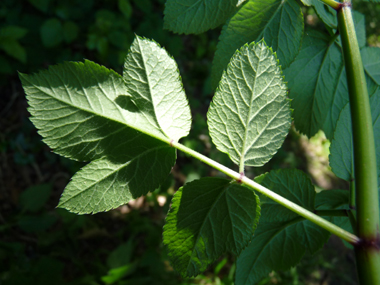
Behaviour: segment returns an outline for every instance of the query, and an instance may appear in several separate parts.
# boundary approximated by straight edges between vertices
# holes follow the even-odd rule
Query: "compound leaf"
[[[291,123],[290,105],[286,95],[286,87],[275,55],[263,41],[243,46],[232,58],[227,70],[224,74],[208,111],[208,124],[211,138],[219,150],[228,154],[234,163],[239,164],[241,169],[245,166],[260,166],[266,163],[275,153],[281,145],[287,134]]]
[[[175,269],[184,276],[194,276],[205,270],[207,266],[222,254],[228,251],[238,255],[248,244],[252,238],[260,215],[260,203],[258,198],[252,190],[222,178],[203,178],[187,184],[178,190],[174,196],[172,205],[166,220],[164,228],[163,239],[169,250],[169,257]]]
[[[272,270],[286,270],[297,264],[304,254],[306,252],[314,253],[326,242],[330,235],[327,231],[304,219],[298,216],[289,210],[265,197],[260,196],[261,202],[262,215],[259,225],[251,242],[247,248],[242,252],[237,261],[236,284],[255,284],[268,274]],[[275,192],[282,195],[286,198],[309,210],[314,208],[315,191],[310,179],[302,172],[298,170],[281,170],[277,171],[273,171],[260,178],[262,185],[271,189]]]
[[[289,95],[292,100],[293,114],[296,128],[303,133],[310,137],[323,128],[329,118],[329,113],[334,111],[334,100],[340,100],[344,96],[348,97],[347,93],[345,93],[347,89],[343,70],[344,66],[341,51],[337,44],[325,35],[315,31],[308,31],[304,38],[302,48],[299,54],[290,67],[284,70],[285,78],[288,82],[288,86],[290,90]]]
[[[164,22],[164,28],[180,34],[198,34],[217,27],[222,24],[232,15],[236,12],[238,5],[242,4],[241,1],[233,0],[167,0],[165,6],[164,15],[165,13]]]
[[[298,53],[301,45],[304,25],[303,16],[300,7],[295,0],[272,0],[262,1],[250,0],[229,20],[223,28],[212,65],[212,82],[213,88],[217,87],[222,74],[235,51],[245,44],[254,41],[260,41],[263,37],[267,44],[273,48],[277,55],[281,65],[285,68],[292,62]]]
[[[72,159],[83,161],[93,161],[76,174],[65,190],[59,205],[77,213],[91,213],[112,209],[157,188],[165,179],[175,161],[175,151],[169,144],[171,140],[176,141],[187,134],[190,128],[190,112],[180,80],[176,64],[167,54],[154,43],[145,39],[136,38],[126,62],[132,61],[141,67],[135,71],[136,77],[126,78],[127,82],[118,74],[113,71],[89,61],[83,63],[69,62],[52,67],[33,75],[19,74],[30,106],[31,120],[38,129],[44,140],[56,153]],[[179,115],[184,118],[174,124],[169,118],[168,114],[172,115],[172,120],[177,120]],[[125,102],[137,102],[132,109]],[[146,49],[155,49],[155,53],[148,54]],[[161,111],[166,107],[167,114]],[[174,115],[173,108],[179,113]],[[137,85],[140,92],[135,92]]]

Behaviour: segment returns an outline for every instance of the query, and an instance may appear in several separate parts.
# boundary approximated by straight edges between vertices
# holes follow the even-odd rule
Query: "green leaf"
[[[27,29],[21,27],[10,25],[12,26],[6,26],[0,29],[0,38],[10,38],[16,40],[20,39],[24,37],[28,31]]]
[[[234,14],[237,9],[237,0],[167,0],[165,6],[164,15],[165,13],[164,22],[164,28],[180,34],[199,34],[211,29],[215,28],[224,23],[230,16]]]
[[[298,216],[292,212],[268,198],[260,196],[262,213],[259,225],[249,246],[242,252],[237,261],[236,284],[255,284],[268,274],[272,270],[286,270],[298,263],[306,251],[307,252],[314,253],[325,243],[330,235],[327,231],[308,221]],[[269,188],[288,199],[307,209],[314,209],[314,204],[315,194],[314,187],[307,175],[298,170],[280,170],[271,172],[262,177],[262,185]]]
[[[131,17],[132,11],[132,7],[128,0],[118,0],[118,7],[119,9],[126,18],[129,19]]]
[[[325,35],[315,31],[308,31],[303,41],[302,48],[299,54],[290,67],[284,70],[285,78],[288,82],[288,86],[290,90],[289,95],[292,100],[293,114],[296,128],[303,133],[310,137],[317,133],[326,124],[329,119],[330,114],[335,112],[333,102],[340,99],[345,96],[348,97],[346,90],[346,86],[343,68],[344,68],[343,59],[340,49],[334,41]]]
[[[0,39],[0,49],[4,50],[9,56],[11,56],[16,59],[25,64],[27,60],[27,56],[25,48],[21,46],[18,40],[8,38],[4,39]]]
[[[222,74],[236,50],[246,43],[250,43],[253,41],[258,41],[264,38],[265,42],[277,53],[281,66],[286,67],[292,62],[298,53],[301,46],[304,24],[303,16],[300,7],[295,0],[272,0],[262,1],[250,0],[229,20],[223,28],[212,65],[212,84],[213,88],[217,87]]]
[[[166,220],[163,235],[163,241],[167,245],[171,262],[176,271],[185,276],[194,276],[205,270],[207,266],[226,251],[238,254],[247,246],[251,239],[260,215],[260,203],[258,198],[252,190],[235,183],[231,183],[230,180],[219,178],[203,178],[187,184],[178,190],[174,196],[172,205]]]
[[[49,198],[51,193],[52,188],[52,184],[41,184],[39,185],[33,186],[26,189],[20,196],[20,204],[22,207],[24,209],[31,212],[36,212],[42,208],[45,204]]]
[[[329,27],[335,29],[336,29],[338,24],[337,19],[337,14],[335,10],[329,6],[325,4],[319,0],[307,0],[310,2],[319,18]]]
[[[236,5],[237,7],[241,5],[248,0],[238,0],[237,4]]]
[[[45,21],[42,26],[41,25],[40,31],[42,42],[44,46],[50,48],[59,45],[63,40],[63,28],[61,23],[58,19],[54,18]]]
[[[60,202],[60,206],[77,213],[89,213],[109,210],[156,189],[165,179],[175,161],[175,149],[170,146],[170,141],[176,141],[182,136],[187,135],[190,128],[190,112],[174,60],[162,49],[152,42],[145,39],[136,38],[127,57],[125,67],[132,68],[135,63],[139,68],[124,71],[125,80],[115,72],[91,62],[77,63],[72,62],[50,67],[49,70],[32,75],[19,74],[30,105],[31,119],[48,145],[57,153],[68,158],[85,161],[93,161],[76,174],[65,190]],[[123,98],[135,103],[135,109],[131,109],[123,104]]]
[[[380,85],[380,48],[376,47],[366,47],[361,50],[361,53],[364,67],[366,74],[371,77],[372,80],[376,82],[377,85]]]
[[[68,43],[70,43],[75,40],[78,36],[79,30],[78,26],[74,22],[68,21],[64,23],[63,28],[63,34],[64,40]]]
[[[275,54],[266,46],[265,42],[261,42],[243,46],[232,58],[224,74],[208,111],[208,124],[211,138],[219,150],[228,154],[233,162],[240,165],[241,171],[244,166],[260,166],[264,164],[277,152],[288,132],[291,121],[290,105],[286,95],[286,87]]]
[[[315,204],[315,208],[318,209],[336,209],[349,203],[349,191],[345,190],[326,190],[322,191],[316,195]]]
[[[352,127],[349,104],[348,103],[341,112],[330,148],[330,165],[334,173],[339,177],[345,180],[349,181],[354,178],[353,149]],[[379,186],[380,184],[380,87],[370,98],[371,113],[373,122],[373,129],[375,138],[375,142],[377,162],[377,170],[379,177]]]
[[[49,3],[52,1],[50,0],[28,0],[31,4],[41,11],[43,12],[47,12],[49,5]]]

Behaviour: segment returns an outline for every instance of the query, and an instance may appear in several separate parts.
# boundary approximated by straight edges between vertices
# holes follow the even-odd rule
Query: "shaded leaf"
[[[262,214],[259,225],[249,246],[242,252],[237,261],[236,284],[255,284],[268,274],[272,270],[286,270],[297,264],[305,253],[305,252],[314,253],[326,242],[330,235],[327,231],[308,221],[298,216],[284,207],[261,195],[259,199],[264,199],[261,203]],[[268,188],[307,209],[314,209],[314,204],[315,194],[314,187],[307,175],[298,170],[281,170],[277,171],[273,171],[260,178],[262,185]]]
[[[330,165],[334,173],[339,177],[350,182],[351,179],[355,179],[354,174],[353,154],[352,121],[351,123],[350,107],[348,103],[341,112],[330,148]],[[379,177],[379,186],[380,184],[380,88],[378,88],[376,92],[370,97],[370,102],[373,127],[375,142],[377,162],[377,170]]]
[[[225,22],[237,9],[237,0],[167,0],[165,6],[164,15],[165,13],[164,22],[164,28],[180,34],[198,34],[217,27]]]
[[[28,211],[35,212],[41,209],[45,204],[49,198],[50,194],[51,194],[52,186],[51,184],[41,184],[27,188],[24,192],[21,193],[20,198],[20,204],[23,208],[24,209]]]
[[[376,47],[366,47],[361,50],[361,52],[362,58],[365,71],[377,85],[380,85],[380,48]]]
[[[16,40],[20,39],[24,37],[28,31],[27,29],[17,26],[9,25],[11,26],[6,26],[0,29],[0,38],[10,38]]]
[[[259,200],[252,190],[222,178],[203,178],[187,184],[178,190],[174,196],[172,205],[166,220],[164,228],[163,239],[169,250],[169,257],[174,268],[184,276],[194,276],[205,270],[208,265],[225,252],[231,252],[238,255],[241,250],[247,246],[251,239],[259,218],[260,212]]]
[[[291,122],[290,105],[286,95],[286,86],[283,81],[282,74],[275,55],[269,47],[263,42],[243,46],[233,57],[222,79],[208,111],[208,122],[211,138],[219,150],[228,154],[232,160],[242,168],[246,166],[260,166],[264,164],[277,152],[288,132]]]
[[[281,66],[286,67],[294,60],[300,49],[303,32],[304,24],[303,16],[300,7],[295,0],[272,0],[262,1],[250,0],[229,20],[223,28],[212,65],[212,84],[213,88],[217,87],[222,74],[234,53],[244,44],[263,39],[276,53],[280,62]]]
[[[48,48],[53,47],[58,45],[62,42],[63,38],[63,28],[61,23],[58,19],[54,18],[45,21],[42,25],[40,29],[40,32],[43,45]]]
[[[298,130],[310,137],[317,133],[321,129],[328,124],[327,120],[336,115],[336,104],[340,108],[339,102],[344,99],[341,97],[348,97],[346,83],[343,60],[340,48],[325,35],[315,31],[308,31],[304,38],[301,51],[290,67],[284,70],[285,78],[288,82],[288,86],[290,90],[289,95],[292,100],[293,113],[295,125]],[[332,131],[330,125],[328,133]]]
[[[17,40],[10,38],[0,39],[0,49],[4,50],[9,56],[11,56],[19,61],[25,64],[27,60],[27,56],[25,48],[19,44],[18,40]]]

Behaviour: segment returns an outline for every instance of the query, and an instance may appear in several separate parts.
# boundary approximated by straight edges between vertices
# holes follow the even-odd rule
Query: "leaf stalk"
[[[182,151],[190,155],[208,165],[220,171],[228,176],[253,189],[264,195],[283,206],[296,213],[302,217],[318,225],[328,231],[334,234],[352,244],[356,244],[360,243],[360,239],[356,236],[346,231],[332,223],[311,212],[300,206],[286,199],[272,191],[248,178],[213,160],[177,142],[172,142],[171,145],[177,149]]]

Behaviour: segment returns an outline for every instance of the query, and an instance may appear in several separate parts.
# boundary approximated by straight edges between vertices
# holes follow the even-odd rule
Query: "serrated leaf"
[[[292,62],[298,53],[300,48],[302,39],[304,24],[303,16],[300,7],[295,0],[270,0],[264,1],[250,0],[229,20],[223,28],[212,65],[212,85],[214,89],[218,86],[221,77],[235,51],[245,44],[264,39],[268,46],[271,46],[278,56],[281,66],[286,67]]]
[[[352,126],[349,103],[341,112],[330,148],[330,165],[334,173],[339,177],[345,180],[349,181],[354,178],[353,149]],[[375,140],[377,163],[377,170],[379,177],[379,186],[380,184],[380,88],[378,88],[376,92],[370,97],[370,101],[373,129]]]
[[[337,14],[335,10],[329,6],[325,4],[319,0],[307,0],[310,2],[319,18],[329,27],[335,29],[336,29],[338,24],[337,19]]]
[[[303,41],[302,49],[297,57],[290,67],[284,70],[285,78],[288,82],[288,86],[290,90],[289,95],[292,100],[293,113],[295,125],[298,130],[310,137],[317,133],[325,124],[330,112],[334,112],[333,100],[339,100],[343,96],[349,96],[346,94],[345,79],[343,69],[344,68],[343,59],[340,48],[325,35],[315,31],[308,31]]]
[[[138,77],[130,77],[127,84],[121,76],[114,72],[89,61],[82,63],[72,62],[50,67],[49,70],[32,75],[19,74],[30,105],[31,120],[39,130],[45,141],[55,152],[69,158],[84,161],[93,161],[76,174],[65,190],[59,205],[77,213],[89,213],[108,210],[116,207],[157,188],[165,179],[175,161],[175,149],[170,147],[170,141],[176,141],[182,136],[187,135],[190,127],[190,112],[180,80],[176,65],[172,59],[154,43],[138,37],[134,42],[127,61],[133,61],[141,67],[133,73]],[[138,102],[134,110],[124,105],[125,98],[132,102]],[[145,53],[144,47],[152,48],[157,47],[154,53]],[[178,122],[169,121],[169,114],[173,114],[172,120],[177,120],[177,116],[184,117]],[[135,50],[136,46],[141,47],[141,51]],[[173,107],[179,113],[173,113]],[[167,113],[161,112],[166,107]],[[131,67],[126,63],[126,68]]]
[[[191,124],[191,115],[180,78],[177,65],[173,58],[170,57],[164,49],[159,47],[156,43],[137,37],[133,43],[127,57],[124,67],[123,77],[128,87],[128,92],[132,97],[134,102],[141,112],[146,116],[154,116],[155,118],[157,127],[161,129],[166,136],[176,141],[185,136],[189,133]]]
[[[372,79],[377,85],[380,85],[380,48],[376,47],[366,47],[361,50],[361,54],[365,71]]]
[[[291,121],[290,105],[286,95],[286,87],[275,54],[262,42],[243,46],[232,58],[216,92],[207,115],[211,138],[219,150],[228,154],[234,163],[239,164],[241,169],[245,166],[260,166],[264,164],[277,152],[288,132]]]
[[[230,16],[234,14],[237,9],[237,0],[167,0],[165,6],[164,15],[165,13],[164,22],[164,28],[180,34],[199,34],[211,29],[215,28],[224,23]]]
[[[314,253],[326,242],[330,234],[325,230],[310,222],[298,216],[286,208],[267,198],[261,197],[263,200],[261,203],[262,215],[259,225],[249,246],[242,252],[237,261],[236,284],[255,284],[268,274],[272,270],[286,270],[297,264],[304,254],[306,252]],[[271,172],[260,178],[263,186],[270,188],[275,192],[284,196],[288,199],[308,209],[314,209],[315,192],[312,183],[305,173],[298,170],[280,170]]]
[[[256,227],[260,214],[259,200],[252,190],[225,179],[217,178],[203,178],[187,184],[178,190],[174,196],[172,205],[166,220],[163,235],[163,241],[167,245],[171,262],[174,268],[184,276],[194,276],[205,270],[207,266],[222,254],[228,251],[237,254],[246,247],[252,238],[253,232]]]

